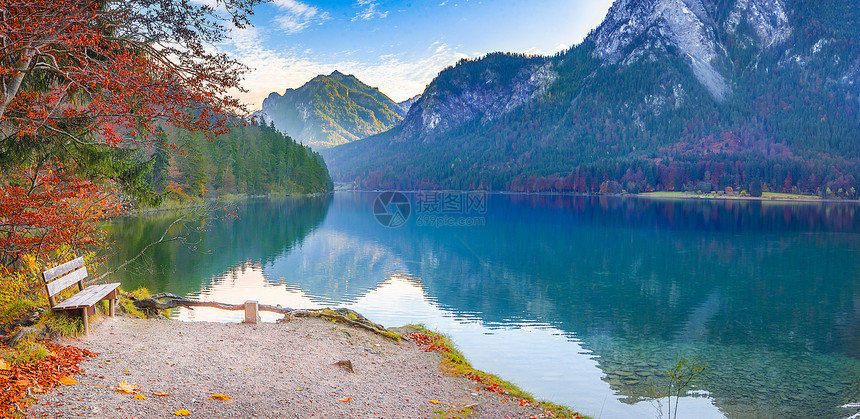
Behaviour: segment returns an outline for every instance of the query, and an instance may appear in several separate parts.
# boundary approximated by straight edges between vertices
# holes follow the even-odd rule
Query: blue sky
[[[252,109],[258,109],[267,94],[300,86],[318,74],[328,74],[335,70],[354,75],[369,85],[376,87],[398,102],[420,93],[439,71],[465,57],[476,58],[495,51],[541,54],[551,54],[578,43],[602,21],[613,0],[390,0],[272,0],[256,9],[251,28],[233,31],[231,40],[217,47],[254,69],[246,78],[244,85],[249,92],[235,94]]]

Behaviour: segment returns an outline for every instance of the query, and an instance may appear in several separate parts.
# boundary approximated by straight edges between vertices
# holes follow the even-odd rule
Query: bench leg
[[[84,335],[88,335],[89,334],[88,315],[88,309],[89,308],[85,307],[81,309],[83,325],[84,327]]]
[[[109,314],[111,318],[115,317],[115,313],[116,299],[109,299]]]

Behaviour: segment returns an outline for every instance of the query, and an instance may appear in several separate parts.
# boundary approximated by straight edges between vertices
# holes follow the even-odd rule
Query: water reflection
[[[247,262],[230,269],[226,272],[217,276],[200,291],[188,295],[188,298],[204,301],[211,301],[232,304],[241,304],[249,300],[255,300],[262,304],[299,308],[320,308],[325,306],[303,291],[299,285],[272,285],[271,281],[267,280],[259,263],[253,262]],[[198,307],[191,309],[182,307],[176,310],[175,318],[186,321],[240,322],[244,320],[244,311],[228,311],[206,307]],[[262,311],[260,315],[262,321],[274,322],[283,316],[280,314]]]
[[[338,305],[353,308],[382,324],[422,323],[451,335],[476,367],[497,373],[535,394],[602,417],[655,416],[655,408],[643,400],[650,383],[675,361],[680,351],[707,360],[709,373],[699,386],[714,398],[685,399],[680,406],[693,416],[796,417],[845,415],[837,406],[860,399],[860,326],[860,215],[855,204],[810,204],[683,200],[675,201],[557,196],[493,195],[487,204],[486,226],[465,228],[418,227],[413,220],[399,230],[377,224],[370,209],[376,194],[337,194],[333,200],[309,204],[293,203],[282,219],[266,204],[243,207],[239,218],[248,225],[211,228],[203,240],[217,246],[211,261],[199,260],[207,269],[178,273],[175,255],[168,259],[163,282],[132,278],[156,291],[184,292],[201,298],[237,303],[250,299],[296,307]],[[262,246],[254,242],[267,234],[245,234],[259,219],[269,220],[262,231],[285,229],[295,234],[281,234],[284,243]]]
[[[524,320],[486,326],[477,313],[453,313],[443,308],[429,297],[423,288],[421,280],[401,273],[396,273],[385,278],[374,287],[343,306],[360,312],[375,321],[385,324],[424,324],[433,330],[445,330],[476,368],[493,371],[503,366],[507,376],[519,377],[516,383],[542,396],[566,403],[584,411],[602,413],[603,417],[635,417],[652,416],[656,406],[647,400],[623,404],[599,367],[599,359],[586,350],[578,339],[545,323]],[[194,297],[204,301],[240,303],[248,299],[258,299],[261,304],[277,304],[297,308],[320,308],[321,304],[298,287],[267,280],[261,265],[253,263],[245,263],[220,276]],[[212,321],[241,322],[243,313],[207,308],[196,308],[192,310],[180,308],[177,318],[190,321]],[[685,397],[678,414],[693,414],[701,418],[724,417],[707,397]],[[262,321],[276,321],[278,314],[261,312]]]
[[[302,198],[285,198],[269,200],[254,200],[242,203],[238,218],[230,216],[236,205],[231,205],[220,208],[199,209],[177,212],[164,212],[116,220],[107,228],[119,250],[109,263],[115,266],[137,255],[148,245],[157,241],[161,237],[182,237],[184,241],[172,241],[151,247],[144,256],[126,270],[118,272],[113,276],[127,289],[146,287],[154,292],[167,291],[182,295],[199,291],[201,283],[207,281],[246,260],[267,261],[295,246],[322,223],[332,200],[331,195]],[[181,222],[172,224],[181,217]]]

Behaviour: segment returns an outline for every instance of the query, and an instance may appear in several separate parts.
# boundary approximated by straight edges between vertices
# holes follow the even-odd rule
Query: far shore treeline
[[[332,182],[325,163],[318,153],[286,136],[261,120],[259,124],[237,125],[226,133],[210,139],[200,132],[172,129],[168,130],[170,142],[174,143],[182,152],[169,155],[165,149],[158,149],[152,153],[153,168],[151,176],[151,186],[157,192],[166,193],[166,197],[181,200],[227,194],[239,194],[256,195],[274,193],[302,194],[332,191]]]

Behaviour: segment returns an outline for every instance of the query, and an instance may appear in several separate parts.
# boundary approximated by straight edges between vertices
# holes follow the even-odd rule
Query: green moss
[[[133,317],[146,318],[146,315],[140,310],[134,306],[132,297],[135,299],[142,299],[147,297],[152,294],[145,288],[139,288],[131,292],[126,292],[120,288],[119,289],[118,307],[121,311]]]
[[[442,371],[451,376],[464,376],[481,383],[486,387],[498,386],[508,394],[517,398],[535,403],[541,408],[552,413],[557,418],[587,418],[563,406],[544,401],[536,401],[533,396],[520,389],[515,385],[494,375],[475,369],[455,347],[453,343],[448,337],[429,330],[424,325],[407,325],[406,327],[414,329],[433,338],[432,345],[438,347],[440,352],[443,356],[440,367]]]
[[[119,297],[117,302],[118,310],[130,316],[142,318],[147,318],[147,314],[133,305],[134,300],[146,298],[153,294],[146,288],[139,288],[127,293],[121,288],[118,289]],[[160,310],[158,313],[170,319],[172,313],[171,309],[166,309],[164,310]]]

